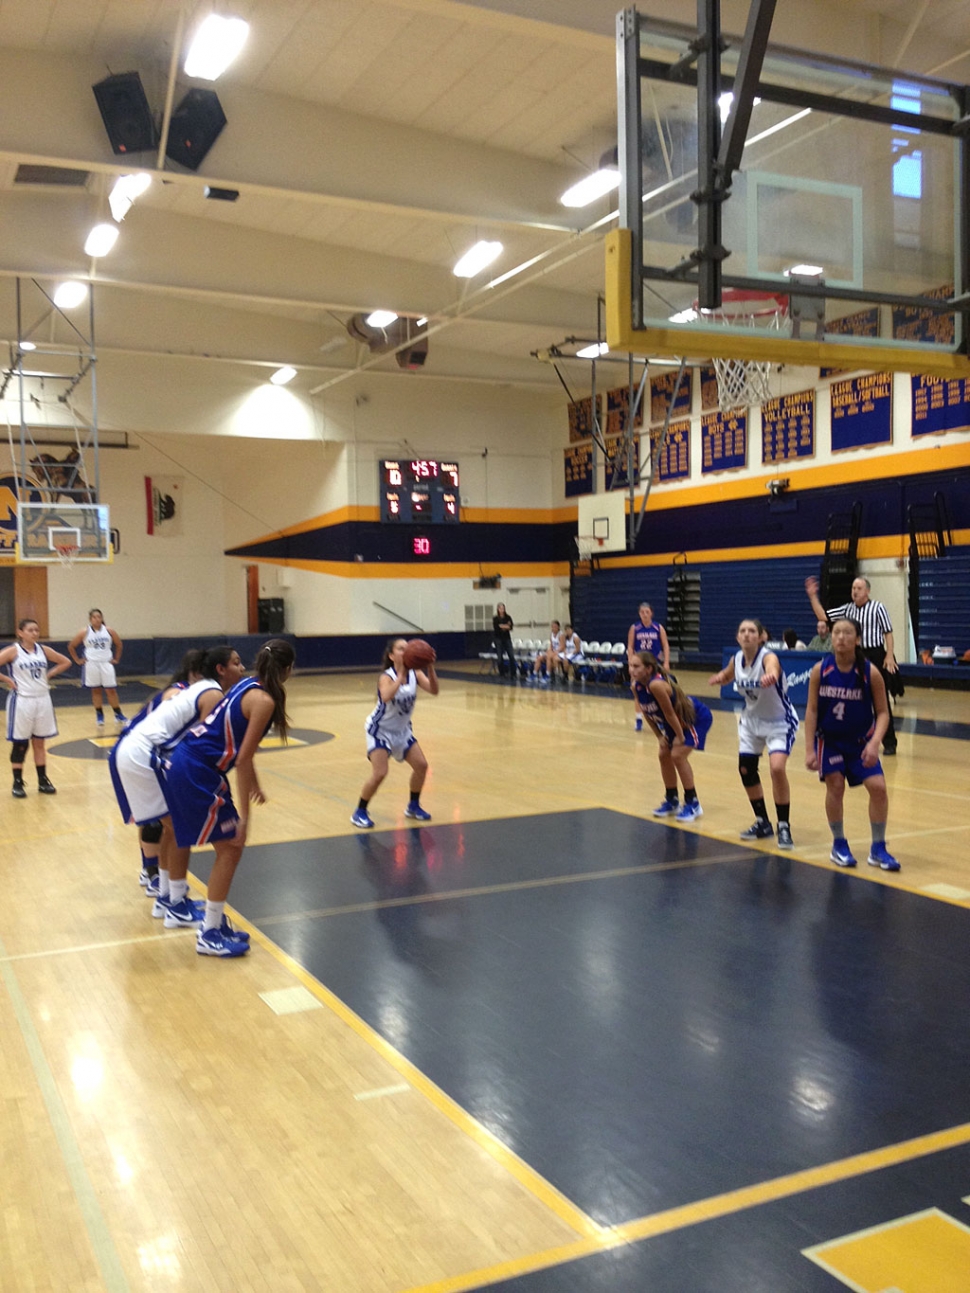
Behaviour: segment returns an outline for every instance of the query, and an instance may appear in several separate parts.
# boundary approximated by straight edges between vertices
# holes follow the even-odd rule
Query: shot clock
[[[382,522],[408,524],[457,524],[460,519],[459,472],[458,463],[425,459],[409,460],[385,460],[380,463],[380,502]]]

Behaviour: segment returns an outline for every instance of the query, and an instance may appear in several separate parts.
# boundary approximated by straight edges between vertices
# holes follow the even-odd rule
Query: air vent
[[[20,185],[37,185],[62,188],[86,188],[91,173],[78,169],[32,164],[19,164],[13,183]]]

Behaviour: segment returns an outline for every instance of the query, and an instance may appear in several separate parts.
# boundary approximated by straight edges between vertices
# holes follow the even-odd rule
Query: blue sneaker
[[[637,717],[635,721],[635,731],[640,732],[643,730],[643,722],[642,717]]]
[[[833,841],[832,848],[830,854],[830,860],[836,863],[839,867],[846,868],[854,868],[857,864],[857,860],[853,855],[845,838],[841,838]]]
[[[235,929],[227,917],[223,915],[222,922],[219,932],[226,938],[249,945],[250,940],[250,935],[247,931]]]
[[[703,809],[697,800],[691,803],[685,803],[675,815],[675,821],[688,822],[693,821],[699,818],[703,815]]]
[[[184,898],[177,903],[168,902],[165,907],[163,924],[165,928],[192,927],[201,925],[204,917],[204,905],[193,901],[188,898]]]
[[[96,726],[100,729],[104,729],[105,722],[103,714],[96,714]]]
[[[145,882],[145,896],[155,899],[160,898],[160,881],[157,875],[148,878]]]
[[[871,846],[868,858],[868,865],[877,866],[885,871],[896,872],[902,869],[897,859],[889,853],[885,842],[874,842]]]
[[[432,815],[419,805],[421,804],[410,802],[405,809],[405,817],[421,821],[432,821]]]
[[[196,947],[197,953],[201,955],[231,958],[241,957],[249,952],[250,948],[248,943],[226,935],[221,929],[200,930],[197,936]]]
[[[679,798],[671,801],[665,799],[658,807],[653,810],[653,816],[658,818],[672,816],[676,815],[680,806]]]
[[[374,827],[374,823],[365,809],[358,808],[352,814],[350,818],[351,823],[357,827],[363,829],[370,829]]]
[[[152,918],[163,918],[167,911],[171,900],[167,897],[162,897],[160,893],[154,899],[151,911]]]

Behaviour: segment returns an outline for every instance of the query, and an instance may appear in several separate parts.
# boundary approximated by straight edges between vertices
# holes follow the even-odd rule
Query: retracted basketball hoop
[[[605,539],[592,535],[576,535],[574,539],[577,549],[579,560],[590,560],[594,555],[598,555],[605,546]]]
[[[744,328],[779,333],[788,317],[789,299],[787,295],[743,289],[723,289],[721,308],[704,312],[706,319],[727,328],[734,329]],[[716,372],[720,410],[726,414],[743,410],[754,404],[761,404],[772,397],[768,381],[771,365],[769,361],[715,358],[712,362]],[[695,300],[694,309],[700,313],[699,303]]]

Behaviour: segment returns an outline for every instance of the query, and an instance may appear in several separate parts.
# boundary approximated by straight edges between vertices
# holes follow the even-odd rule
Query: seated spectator
[[[806,644],[798,638],[797,634],[793,628],[786,628],[783,632],[783,639],[786,649],[791,650],[806,650]]]
[[[582,653],[582,644],[580,636],[576,633],[571,625],[567,624],[563,634],[563,648],[559,657],[559,667],[564,678],[569,678],[572,668],[575,677],[574,666],[584,663],[585,659]]]
[[[808,645],[810,651],[827,653],[832,652],[831,629],[827,619],[819,619],[816,624],[817,632]]]
[[[533,664],[533,677],[538,681],[541,677],[544,664],[547,680],[551,681],[557,670],[560,657],[563,651],[563,636],[559,620],[552,620],[550,630],[550,636],[548,645],[536,654]]]

